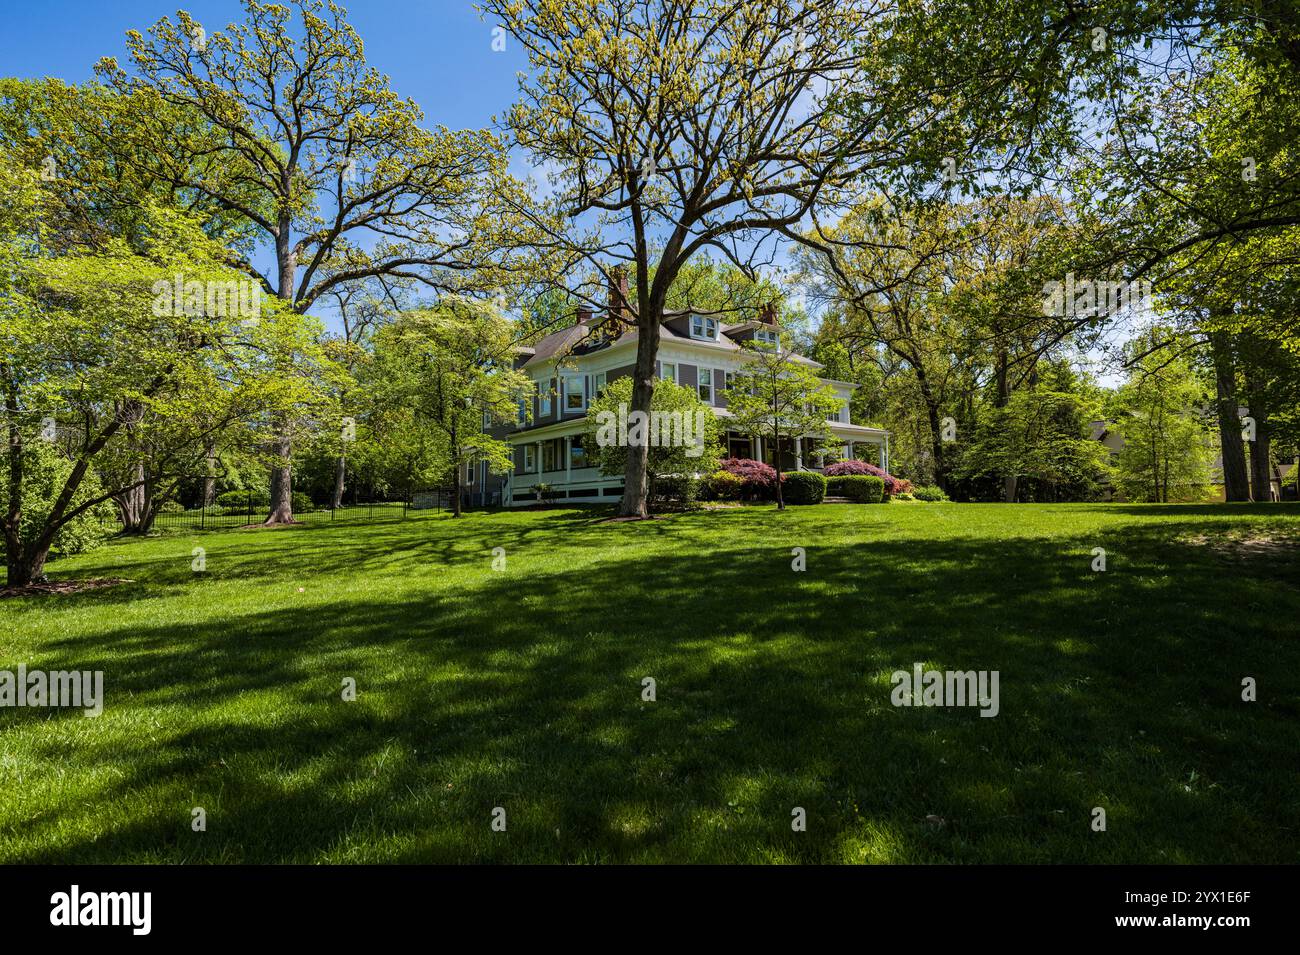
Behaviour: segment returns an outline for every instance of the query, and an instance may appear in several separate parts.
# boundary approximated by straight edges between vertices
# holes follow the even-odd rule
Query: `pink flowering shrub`
[[[777,476],[775,469],[765,463],[753,459],[735,458],[728,458],[721,461],[719,466],[721,470],[734,475],[742,480],[742,493],[749,498],[774,496]]]

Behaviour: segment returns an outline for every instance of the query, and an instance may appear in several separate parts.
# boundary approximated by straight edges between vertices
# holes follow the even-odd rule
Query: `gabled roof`
[[[577,324],[547,335],[534,345],[532,356],[522,367],[534,367],[562,357],[577,356],[594,353],[613,346],[637,340],[638,333],[635,328],[625,330],[613,341],[597,341],[589,344],[585,341],[599,325],[594,324]],[[770,327],[764,323],[745,323],[735,326],[724,326],[718,340],[704,341],[679,333],[666,324],[660,326],[661,339],[687,342],[717,348],[730,352],[742,352],[743,348],[726,334],[731,331],[752,327]],[[793,354],[790,360],[815,368],[823,368],[822,364],[798,354]]]

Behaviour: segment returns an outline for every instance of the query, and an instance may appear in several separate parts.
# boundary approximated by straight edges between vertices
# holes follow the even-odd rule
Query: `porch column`
[[[796,470],[802,470],[802,443],[800,437],[796,437],[794,442],[795,448]]]
[[[889,470],[889,451],[888,436],[887,434],[882,437],[881,451],[883,458],[882,469],[888,472]]]
[[[754,443],[754,456],[755,460],[762,461],[763,457],[763,440],[761,436],[757,436],[752,439]]]
[[[541,482],[544,469],[543,460],[543,441],[536,441],[536,469],[534,479],[535,484]]]
[[[566,484],[571,482],[571,462],[572,458],[571,451],[571,438],[567,436],[563,439],[563,444],[565,456],[565,462]]]
[[[855,459],[855,441],[849,440],[847,447],[847,452],[846,459],[851,461]]]

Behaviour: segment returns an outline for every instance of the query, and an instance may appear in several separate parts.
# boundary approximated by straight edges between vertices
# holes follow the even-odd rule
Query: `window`
[[[552,395],[555,385],[554,378],[543,384],[543,389],[540,398],[540,416],[544,417],[552,415]]]
[[[717,319],[696,315],[692,315],[691,319],[690,334],[692,338],[708,340],[717,340]]]
[[[536,449],[535,445],[530,444],[523,447],[523,473],[535,473],[537,463],[536,458]]]
[[[520,426],[526,425],[528,421],[528,409],[526,399],[522,398],[518,399],[517,416],[517,421]]]
[[[592,393],[593,397],[598,397],[603,391],[607,383],[607,372],[595,373],[592,377]]]
[[[583,377],[565,377],[564,382],[564,407],[566,411],[580,411],[585,409],[586,402]]]
[[[584,448],[583,447],[583,439],[581,435],[570,437],[570,466],[574,469],[584,468],[588,466]]]
[[[730,371],[724,372],[724,390],[729,390],[733,389],[735,373]]]
[[[698,393],[700,400],[710,404],[713,402],[713,377],[714,373],[712,369],[703,367],[698,370]]]
[[[542,468],[544,472],[553,472],[561,470],[560,463],[560,449],[558,440],[550,440],[543,442],[542,446],[543,452]]]
[[[678,367],[676,363],[662,362],[661,364],[660,379],[673,381],[675,384],[678,380]]]
[[[754,336],[755,341],[770,344],[775,346],[779,345],[779,334],[776,330],[760,329],[755,331]]]

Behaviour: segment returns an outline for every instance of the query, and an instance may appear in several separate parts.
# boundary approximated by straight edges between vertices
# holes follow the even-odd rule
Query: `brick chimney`
[[[632,320],[628,308],[629,295],[627,273],[622,266],[611,269],[608,279],[608,315],[610,320],[617,321],[621,324]]]
[[[758,321],[766,324],[777,325],[777,315],[774,303],[769,302],[761,306],[758,316]]]
[[[581,307],[576,310],[577,323],[581,325],[587,325],[591,323],[593,313],[590,308]]]

